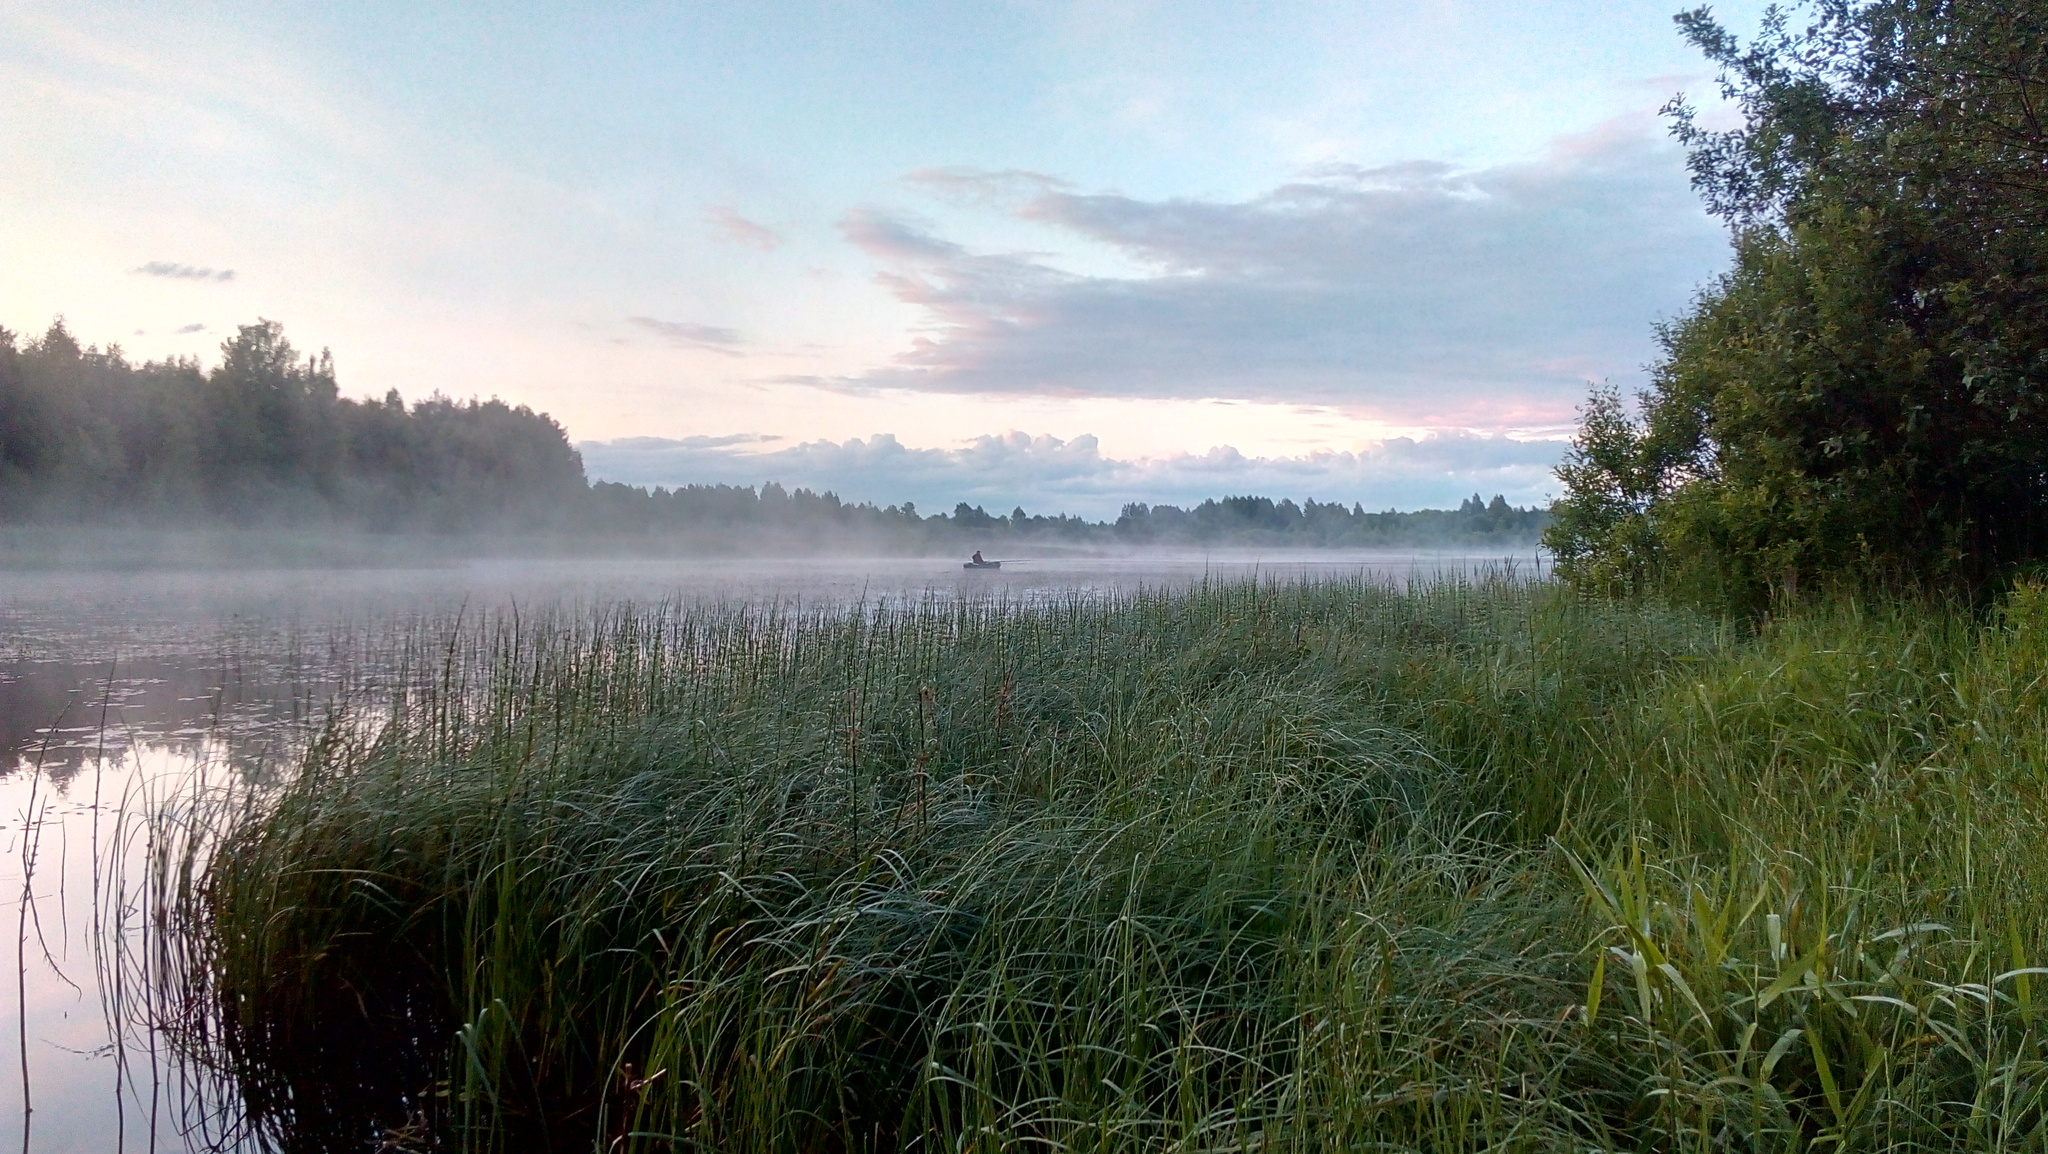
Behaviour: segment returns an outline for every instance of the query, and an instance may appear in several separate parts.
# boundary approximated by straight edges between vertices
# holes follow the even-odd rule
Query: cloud
[[[1725,236],[1695,203],[1679,156],[1646,114],[1555,141],[1535,160],[1471,170],[1429,161],[1372,168],[1331,164],[1247,201],[1151,200],[1112,193],[1081,193],[1034,173],[924,170],[909,178],[956,201],[979,198],[1139,266],[1135,276],[1085,275],[1064,271],[1036,254],[973,252],[911,214],[864,207],[841,220],[842,234],[879,264],[878,284],[925,315],[909,349],[884,366],[827,384],[850,389],[899,388],[956,393],[1261,399],[1338,405],[1405,424],[1503,428],[1568,420],[1588,378],[1627,377],[1653,356],[1652,322],[1679,309],[1725,257]]]
[[[659,336],[673,346],[702,349],[732,356],[744,355],[735,346],[744,345],[745,341],[741,334],[730,328],[686,322],[665,321],[645,316],[627,317],[627,323]]]
[[[1043,173],[1020,169],[989,171],[960,167],[928,167],[914,170],[904,176],[905,182],[953,201],[974,204],[998,204],[1028,196],[1071,191],[1074,186],[1067,182]]]
[[[673,439],[647,437],[578,445],[592,477],[633,484],[675,486],[692,483],[759,484],[767,481],[836,492],[846,499],[892,505],[910,499],[927,511],[949,509],[960,500],[1002,512],[1020,504],[1032,511],[1111,517],[1127,501],[1191,505],[1204,499],[1239,493],[1361,503],[1370,509],[1452,507],[1472,492],[1501,493],[1517,504],[1544,504],[1555,487],[1552,471],[1567,445],[1559,440],[1534,441],[1456,433],[1389,440],[1348,452],[1318,452],[1292,457],[1250,457],[1229,446],[1157,458],[1124,460],[1103,456],[1095,436],[1061,438],[1013,432],[976,438],[954,449],[910,448],[887,432],[840,442],[818,440],[761,452],[747,447],[775,440],[758,434]]]
[[[215,269],[165,261],[151,261],[131,270],[134,274],[171,279],[223,283],[233,280],[236,274],[233,269]]]
[[[722,237],[730,242],[757,249],[763,252],[773,252],[781,245],[781,237],[776,232],[744,217],[729,205],[717,205],[707,209],[706,216]]]
[[[179,327],[173,330],[174,334],[181,335],[185,335],[197,333],[205,331],[207,327],[205,324],[196,322]]]
[[[591,442],[615,453],[670,453],[678,451],[688,451],[721,449],[736,445],[771,443],[785,439],[776,435],[744,433],[719,436],[695,436],[678,439],[651,437],[622,438],[606,442]]]

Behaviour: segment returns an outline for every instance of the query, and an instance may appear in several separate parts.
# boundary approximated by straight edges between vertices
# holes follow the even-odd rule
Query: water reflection
[[[304,718],[323,686],[282,665],[252,667],[243,662],[212,662],[196,657],[188,663],[166,658],[91,666],[57,662],[14,662],[0,667],[0,775],[38,766],[59,787],[84,768],[103,758],[119,760],[138,748],[153,747],[169,755],[191,759],[211,744],[219,747],[229,763],[248,765],[278,752],[279,725]]]
[[[227,1134],[234,1121],[228,1087],[204,1084],[204,1072],[177,1061],[163,1029],[175,985],[163,978],[178,962],[150,930],[165,888],[160,866],[180,857],[180,826],[154,820],[216,789],[211,768],[224,764],[216,749],[139,744],[70,762],[64,777],[26,772],[0,779],[0,885],[6,886],[3,910],[14,941],[7,1056],[0,1064],[9,1100],[0,1117],[19,1117],[21,1147],[35,1151],[204,1150],[241,1148]]]

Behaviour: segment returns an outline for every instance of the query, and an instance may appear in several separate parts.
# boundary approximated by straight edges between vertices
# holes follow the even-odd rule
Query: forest
[[[394,389],[379,401],[341,396],[331,354],[300,355],[274,320],[239,327],[210,371],[191,358],[132,364],[117,347],[83,346],[61,319],[27,342],[0,328],[0,523],[48,526],[332,527],[362,533],[453,537],[514,534],[659,545],[685,541],[713,549],[844,545],[916,550],[1031,542],[1088,546],[1176,545],[1341,546],[1532,543],[1547,521],[1546,513],[1472,495],[1456,510],[1366,512],[1363,506],[1243,495],[1207,500],[1191,508],[1129,502],[1113,523],[1059,514],[995,513],[961,502],[951,512],[921,513],[912,502],[880,506],[770,482],[757,487],[714,484],[646,488],[586,479],[581,457],[558,422],[525,406],[433,396],[408,405]]]
[[[458,532],[508,527],[549,527],[574,507],[586,488],[580,459],[557,423],[522,406],[434,397],[407,406],[394,390],[381,401],[340,397],[329,353],[301,358],[276,322],[260,321],[223,343],[221,362],[208,372],[189,359],[131,364],[117,348],[83,347],[61,320],[26,345],[0,329],[0,497],[5,520],[18,523],[161,524],[165,522],[275,527],[321,521],[368,531]]]

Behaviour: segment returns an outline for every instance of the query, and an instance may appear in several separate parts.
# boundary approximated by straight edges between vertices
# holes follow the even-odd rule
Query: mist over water
[[[986,598],[1026,604],[1247,577],[1287,582],[1369,577],[1397,582],[1508,565],[1538,572],[1535,556],[1267,550],[1263,552],[1140,552],[1122,556],[1013,559],[1000,571],[964,571],[954,559],[485,560],[415,569],[0,573],[0,904],[18,977],[1,997],[0,1117],[24,1117],[30,1151],[211,1149],[232,1117],[232,1091],[177,1062],[172,1041],[155,1027],[172,992],[155,988],[170,960],[149,930],[159,890],[151,870],[175,854],[180,812],[263,787],[340,693],[390,688],[402,641],[499,614],[586,613],[621,603],[767,604],[822,610]]]

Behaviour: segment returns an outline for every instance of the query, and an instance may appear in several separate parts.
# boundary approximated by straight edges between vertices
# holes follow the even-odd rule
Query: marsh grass
[[[406,641],[395,686],[343,702],[286,783],[218,810],[208,858],[185,884],[187,1048],[237,1084],[254,1134],[272,1147],[563,1150],[2024,1149],[2041,1144],[2042,768],[2048,601],[2024,589],[1995,621],[1931,606],[1825,607],[1742,627],[1661,606],[1581,600],[1556,587],[1502,578],[1421,586],[1238,583],[1033,605],[930,603],[826,613],[672,606],[502,617],[421,629]]]

